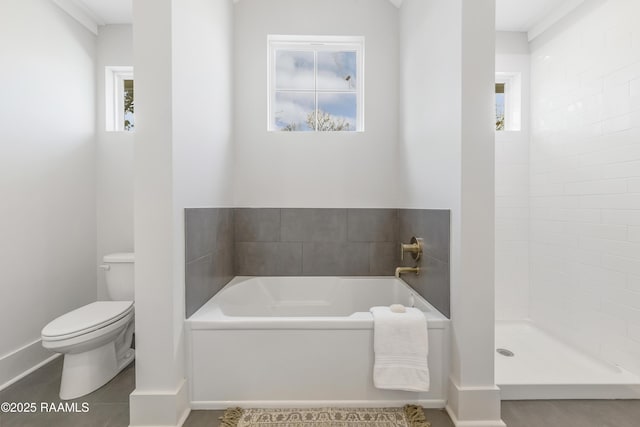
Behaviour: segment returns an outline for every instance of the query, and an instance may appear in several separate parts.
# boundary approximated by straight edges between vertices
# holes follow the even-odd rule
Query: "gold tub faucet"
[[[417,277],[420,273],[420,268],[418,267],[397,267],[395,271],[395,277],[400,279],[400,275],[406,273],[415,273]]]

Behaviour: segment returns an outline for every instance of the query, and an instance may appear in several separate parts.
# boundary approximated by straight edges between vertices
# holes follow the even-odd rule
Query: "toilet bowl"
[[[134,360],[135,353],[131,346],[134,330],[133,273],[133,254],[124,253],[105,255],[103,268],[105,272],[109,294],[121,298],[132,297],[128,300],[100,301],[88,304],[56,318],[44,327],[41,334],[43,347],[56,352],[64,354],[64,358],[60,394],[60,398],[64,400],[77,398],[92,392],[108,382],[125,367]]]

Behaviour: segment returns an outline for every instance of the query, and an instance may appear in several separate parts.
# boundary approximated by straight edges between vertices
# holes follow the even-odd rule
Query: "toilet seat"
[[[84,306],[63,315],[49,323],[42,331],[42,339],[48,341],[58,341],[65,340],[87,334],[110,325],[129,315],[133,309],[133,301],[99,301]]]

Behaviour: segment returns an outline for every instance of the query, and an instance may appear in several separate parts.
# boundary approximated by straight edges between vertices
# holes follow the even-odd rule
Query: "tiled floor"
[[[509,427],[640,427],[640,400],[556,400],[554,401],[511,401],[502,403],[502,419]]]
[[[0,413],[0,427],[119,427],[128,426],[129,416],[129,395],[135,388],[134,364],[129,365],[113,380],[98,390],[86,396],[67,402],[77,402],[81,411],[83,402],[88,403],[89,411],[85,413],[48,413],[39,411],[41,403],[52,404],[57,404],[62,401],[58,397],[63,358],[59,357],[53,361],[4,390],[0,391],[0,402],[9,402],[36,403],[38,410],[34,413]]]
[[[640,401],[511,401],[502,403],[502,417],[509,427],[640,427]],[[105,386],[91,394],[71,402],[89,403],[89,412],[72,414],[39,412],[24,414],[0,413],[0,427],[127,427],[129,418],[128,409],[129,394],[133,391],[135,378],[133,364]],[[58,393],[63,358],[59,358],[6,389],[0,392],[0,402],[36,402],[59,403]],[[189,427],[217,427],[222,411],[192,411],[184,426]],[[433,427],[453,427],[453,423],[443,410],[425,410],[426,414]]]

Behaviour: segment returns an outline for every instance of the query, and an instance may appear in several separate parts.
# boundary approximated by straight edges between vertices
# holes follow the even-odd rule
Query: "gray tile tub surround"
[[[235,208],[235,241],[242,242],[280,242],[281,216],[281,209],[273,208],[262,208],[258,209],[246,208]]]
[[[236,213],[236,241],[235,245],[236,275],[288,276],[325,276],[344,275],[349,276],[392,275],[397,262],[393,249],[397,241],[398,223],[396,209],[355,209],[299,208],[267,209],[259,208],[237,208]]]
[[[444,314],[449,317],[449,210],[401,209],[253,208],[203,208],[185,210],[186,236],[186,312],[189,317],[236,275],[259,276],[391,276],[398,265],[412,266],[413,262],[410,258],[400,263],[399,242],[410,242],[411,236],[424,237],[425,249],[420,265],[423,269],[421,276],[404,275],[403,279]]]
[[[186,316],[189,317],[203,305],[235,276],[234,267],[234,260],[235,230],[234,223],[235,210],[231,208],[187,208],[185,212],[185,293]]]
[[[400,242],[409,243],[412,236],[424,237],[424,250],[423,255],[418,265],[422,269],[420,275],[406,274],[402,278],[422,296],[447,317],[450,317],[450,264],[449,260],[450,248],[450,210],[401,209],[398,213],[399,236]],[[405,266],[414,266],[415,262],[410,254],[406,254],[401,264]]]

